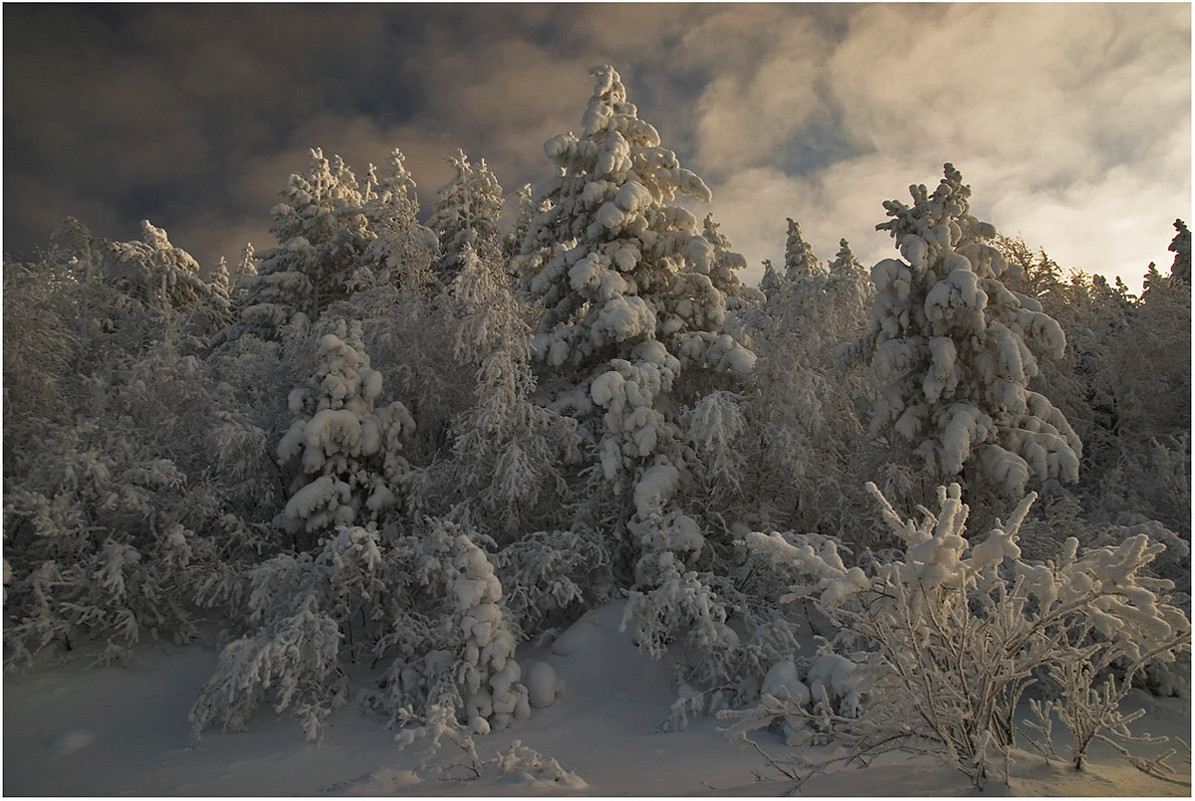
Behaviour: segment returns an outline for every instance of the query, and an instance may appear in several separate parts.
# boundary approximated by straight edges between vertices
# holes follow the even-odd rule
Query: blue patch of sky
[[[873,148],[863,147],[845,135],[841,110],[832,104],[826,104],[824,113],[814,116],[812,120],[782,146],[778,153],[778,167],[790,176],[807,176],[822,170],[835,163],[865,154]]]

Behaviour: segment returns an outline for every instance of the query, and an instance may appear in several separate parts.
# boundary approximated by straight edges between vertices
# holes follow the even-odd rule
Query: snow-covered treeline
[[[544,144],[556,178],[518,191],[517,220],[500,219],[506,196],[484,161],[451,155],[453,174],[425,214],[399,149],[362,174],[315,149],[272,211],[275,246],[203,269],[147,220],[139,242],[109,242],[70,219],[35,264],[4,263],[4,662],[13,671],[90,640],[112,661],[147,637],[213,641],[222,651],[217,672],[196,694],[192,728],[243,727],[262,703],[291,714],[316,741],[329,714],[355,696],[414,739],[469,736],[512,725],[555,697],[551,677],[521,670],[515,647],[546,637],[597,604],[625,598],[624,626],[652,656],[678,655],[676,717],[735,708],[733,734],[780,725],[794,738],[837,737],[863,754],[911,740],[937,749],[979,784],[1014,738],[1010,708],[1023,698],[1076,735],[1076,765],[1093,736],[1124,733],[1113,706],[1134,683],[1168,694],[1189,691],[1190,473],[1190,233],[1179,219],[1168,274],[1152,265],[1141,297],[1053,261],[970,214],[970,188],[951,163],[936,186],[910,186],[911,200],[882,202],[896,253],[867,269],[843,240],[833,259],[821,261],[790,218],[787,246],[756,289],[738,279],[745,262],[715,222],[709,189],[638,115],[616,70],[593,69],[594,89],[578,128]],[[815,631],[825,642],[820,654],[799,653],[797,641]]]

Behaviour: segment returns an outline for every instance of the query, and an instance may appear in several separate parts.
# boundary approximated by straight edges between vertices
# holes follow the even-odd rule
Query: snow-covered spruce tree
[[[605,490],[596,485],[592,492],[616,503],[604,511],[588,510],[593,520],[607,520],[612,538],[624,525],[631,535],[624,557],[636,564],[628,615],[637,624],[641,644],[658,656],[671,636],[682,630],[688,647],[704,656],[705,681],[723,671],[725,656],[739,644],[726,623],[727,609],[712,586],[718,579],[695,568],[715,557],[699,522],[679,508],[692,461],[698,456],[689,446],[683,407],[695,408],[711,391],[734,388],[751,373],[755,356],[723,330],[728,302],[709,275],[718,268],[714,248],[698,229],[694,216],[671,201],[681,194],[708,202],[709,188],[661,145],[657,130],[639,118],[615,69],[595,67],[595,90],[582,121],[582,136],[560,135],[546,142],[546,153],[562,171],[545,193],[551,207],[534,219],[522,249],[532,294],[545,311],[533,344],[542,393],[551,407],[577,418],[580,432],[596,445]]]
[[[764,269],[764,274],[760,282],[760,290],[764,293],[765,297],[770,298],[782,289],[784,281],[783,277],[776,269],[771,260],[766,259],[762,262]]]
[[[142,220],[142,241],[122,243],[112,242],[107,244],[107,257],[104,261],[103,270],[109,282],[121,292],[146,304],[164,308],[184,308],[196,305],[201,298],[211,294],[212,288],[199,275],[199,265],[189,254],[171,244],[165,231],[152,225],[148,220]]]
[[[229,298],[235,304],[244,295],[246,290],[242,283],[243,279],[257,274],[257,259],[254,248],[251,242],[246,242],[236,266],[230,270],[229,281]]]
[[[464,252],[467,245],[482,261],[499,259],[502,244],[499,229],[499,221],[504,201],[501,186],[483,158],[477,165],[471,164],[463,150],[458,150],[456,154],[446,159],[453,168],[453,178],[438,190],[434,210],[427,224],[437,235],[440,245],[440,255],[434,267],[435,273],[441,284],[448,288],[464,266]]]
[[[1036,494],[1028,495],[979,542],[967,539],[967,512],[958,484],[938,489],[938,513],[923,509],[922,520],[903,520],[872,483],[885,524],[904,547],[903,554],[868,568],[846,567],[834,542],[815,535],[751,533],[744,544],[766,562],[787,566],[792,582],[784,603],[807,599],[841,627],[839,668],[816,709],[792,682],[773,684],[788,691],[765,695],[757,709],[723,714],[738,719],[728,732],[738,739],[782,716],[790,722],[790,743],[801,744],[825,732],[850,749],[847,758],[866,762],[886,751],[908,749],[922,753],[928,744],[981,788],[1013,746],[1016,729],[1014,714],[1027,689],[1039,679],[1061,691],[1043,715],[1055,713],[1076,738],[1070,759],[1080,769],[1091,739],[1131,740],[1118,709],[1135,675],[1153,661],[1171,661],[1190,648],[1190,622],[1166,595],[1174,584],[1147,576],[1144,569],[1167,547],[1142,533],[1109,545],[1080,551],[1078,539],[1067,539],[1046,563],[1022,561],[1016,535]],[[1167,768],[1164,759],[1138,763],[1152,770]]]
[[[813,249],[804,239],[798,223],[791,218],[787,218],[788,227],[785,251],[785,278],[791,282],[802,278],[818,276],[825,272],[815,256]]]
[[[878,396],[872,411],[871,434],[908,443],[913,453],[939,481],[963,476],[973,492],[985,488],[1007,498],[1021,494],[1030,480],[1076,482],[1082,445],[1063,415],[1044,396],[1028,388],[1038,369],[1034,349],[1061,354],[1066,341],[1059,324],[1043,312],[1038,301],[1008,290],[1000,280],[1007,263],[1000,251],[986,243],[997,234],[990,224],[978,221],[969,213],[970,188],[952,165],[946,164],[944,177],[932,195],[923,185],[910,187],[914,205],[888,200],[884,205],[891,220],[876,227],[891,233],[903,258],[881,260],[871,271],[877,293],[869,314],[869,330],[855,347],[871,354],[871,369]]]
[[[400,150],[392,149],[381,171],[370,164],[363,212],[376,238],[368,246],[361,263],[351,276],[349,286],[358,296],[354,299],[359,301],[363,292],[369,297],[401,293],[401,300],[417,302],[425,301],[433,294],[434,278],[432,267],[438,251],[438,242],[435,232],[417,221],[420,209],[414,181],[405,165],[405,158]]]
[[[213,331],[217,331],[227,326],[232,320],[233,309],[232,292],[232,279],[226,258],[222,256],[213,271],[212,279],[209,285],[211,290],[206,305],[206,310],[213,322]]]
[[[318,338],[319,365],[306,386],[294,389],[288,402],[296,419],[278,444],[277,453],[281,465],[298,464],[289,499],[275,522],[304,543],[331,528],[377,521],[381,515],[397,506],[402,492],[401,485],[411,467],[402,454],[403,440],[412,434],[416,424],[402,403],[395,401],[382,408],[374,407],[382,392],[382,375],[372,368],[364,346],[360,321],[330,320],[331,331]]]
[[[716,222],[712,211],[704,218],[702,228],[703,235],[713,248],[713,259],[708,273],[711,283],[725,295],[729,316],[733,316],[737,312],[744,312],[761,305],[767,300],[763,292],[756,288],[748,286],[739,279],[738,272],[746,267],[746,261],[742,255],[732,250],[733,244],[720,230],[720,224]]]
[[[509,265],[520,253],[521,247],[534,217],[545,209],[535,198],[532,185],[528,183],[521,187],[515,194],[518,202],[516,221],[502,241],[502,249],[504,262]]]
[[[1185,222],[1180,219],[1175,219],[1174,226],[1177,233],[1168,247],[1168,251],[1176,253],[1171,268],[1171,276],[1185,282],[1190,286],[1191,282],[1191,233]]]
[[[375,235],[362,211],[369,192],[363,192],[354,173],[338,155],[327,160],[319,148],[312,150],[309,168],[305,174],[293,174],[280,193],[284,199],[271,210],[273,221],[270,229],[280,246],[258,253],[257,274],[245,276],[241,283],[246,293],[241,301],[239,322],[223,337],[228,340],[247,332],[269,339],[278,339],[280,329],[295,321],[296,315],[314,322],[329,303],[347,296],[349,281]]]

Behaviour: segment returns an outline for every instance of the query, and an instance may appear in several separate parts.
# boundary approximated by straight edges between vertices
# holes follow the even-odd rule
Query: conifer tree
[[[309,168],[304,174],[292,174],[286,187],[281,190],[283,200],[272,209],[273,222],[270,229],[280,246],[260,253],[257,274],[244,277],[242,284],[246,290],[240,314],[242,327],[265,338],[277,339],[279,329],[297,319],[315,321],[327,305],[348,295],[350,279],[364,252],[375,237],[362,210],[365,198],[354,174],[338,155],[328,160],[318,148],[312,150]]]
[[[450,285],[464,265],[464,250],[468,245],[482,261],[497,259],[501,251],[499,224],[503,203],[502,188],[484,160],[472,165],[463,150],[458,150],[456,155],[446,159],[453,168],[453,178],[438,190],[436,202],[429,226],[437,235],[440,245],[440,255],[435,265],[435,273],[444,286]]]
[[[879,395],[872,411],[871,433],[909,442],[929,470],[942,479],[953,479],[968,469],[969,477],[1008,498],[1022,493],[1030,479],[1076,482],[1082,445],[1063,415],[1045,397],[1029,388],[1029,382],[1039,371],[1033,348],[1061,355],[1066,340],[1058,323],[1042,311],[1040,302],[1008,290],[1000,280],[1008,264],[1002,254],[986,242],[996,236],[995,228],[970,215],[970,190],[954,166],[947,164],[940,184],[931,195],[923,185],[910,187],[914,206],[891,200],[883,205],[892,219],[876,227],[890,232],[903,258],[882,260],[871,270],[877,293],[869,314],[870,326],[861,343],[872,350],[871,370]]]
[[[123,293],[144,303],[163,309],[193,308],[213,290],[199,275],[199,265],[190,254],[170,243],[167,233],[144,219],[141,223],[142,240],[134,242],[106,242],[102,269],[107,281]]]
[[[1177,233],[1168,247],[1168,251],[1176,253],[1171,270],[1171,275],[1191,285],[1191,233],[1184,221],[1176,218],[1174,225]]]
[[[671,436],[652,410],[656,396],[668,395],[683,366],[704,363],[728,374],[748,374],[754,361],[750,352],[719,331],[725,319],[726,299],[708,277],[715,258],[713,246],[698,232],[695,218],[681,207],[667,203],[679,194],[709,201],[709,190],[697,175],[679,166],[674,153],[663,148],[655,128],[639,119],[616,72],[611,67],[598,67],[596,89],[583,120],[584,136],[562,135],[549,140],[545,150],[562,171],[547,192],[551,207],[534,220],[523,248],[532,258],[532,293],[545,311],[534,344],[534,359],[541,365],[555,404],[590,420],[615,402],[612,370],[636,382],[637,393],[631,409],[644,407],[642,422],[623,421],[621,410],[607,425],[603,460],[610,480],[624,474],[637,462],[663,450],[663,440]],[[589,386],[604,374],[607,378],[594,387],[597,396],[590,398]]]
[[[764,274],[760,282],[760,289],[764,294],[769,299],[778,292],[782,290],[784,283],[784,278],[776,269],[770,259],[763,260]]]
[[[234,269],[230,271],[229,282],[230,298],[237,302],[245,293],[245,288],[242,282],[246,277],[257,275],[257,258],[251,242],[246,242],[239,261]]]
[[[801,277],[816,276],[823,272],[814,254],[812,247],[804,239],[798,223],[791,218],[787,218],[788,226],[785,254],[785,277],[791,282]]]
[[[671,632],[683,628],[693,647],[703,649],[711,666],[738,643],[727,633],[725,609],[711,582],[688,567],[707,546],[699,522],[679,508],[691,458],[682,405],[696,406],[715,386],[692,378],[703,373],[730,387],[751,374],[756,357],[723,330],[728,301],[709,275],[718,269],[714,245],[702,235],[692,214],[670,201],[683,194],[708,203],[710,192],[700,178],[680,165],[674,153],[661,147],[658,132],[639,117],[617,72],[607,65],[591,70],[597,83],[582,121],[583,135],[564,134],[547,141],[545,151],[562,172],[547,189],[551,207],[536,217],[524,242],[531,292],[545,311],[533,347],[551,406],[574,416],[598,447],[602,473],[616,496],[632,496],[634,509],[620,515],[634,538],[636,588],[627,610],[645,646],[658,656]]]
[[[536,214],[544,210],[534,199],[532,185],[528,182],[515,193],[518,205],[518,209],[515,223],[511,230],[503,240],[503,255],[505,262],[509,264],[511,260],[519,255],[522,243]]]
[[[433,264],[438,252],[438,240],[435,232],[418,221],[420,209],[416,184],[405,164],[405,157],[398,148],[391,150],[379,175],[376,167],[370,166],[363,213],[369,221],[375,237],[366,250],[362,268],[357,277],[356,288],[375,292],[396,289],[409,301],[417,303],[430,299],[434,282]]]
[[[291,496],[276,522],[292,534],[316,535],[337,526],[357,525],[374,521],[399,503],[401,481],[410,468],[402,452],[402,441],[415,430],[415,423],[402,403],[396,401],[380,409],[373,406],[382,393],[382,375],[372,368],[362,340],[362,329],[359,321],[336,320],[334,330],[321,336],[318,344],[320,364],[307,386],[292,391],[289,404],[296,419],[277,447],[277,456],[282,465],[296,460],[300,467],[293,481]]]

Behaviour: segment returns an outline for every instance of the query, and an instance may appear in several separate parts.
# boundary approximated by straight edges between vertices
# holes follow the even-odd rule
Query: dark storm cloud
[[[65,214],[81,215],[90,204],[109,206],[112,212],[88,223],[97,226],[120,222],[122,230],[102,231],[109,236],[129,236],[140,217],[150,217],[188,244],[191,219],[205,214],[233,225],[245,215],[264,217],[288,171],[303,167],[305,149],[318,142],[297,141],[321,117],[364,118],[387,124],[400,123],[421,101],[419,80],[406,77],[400,68],[403,34],[413,38],[418,28],[419,7],[279,6],[111,6],[5,6],[5,249],[19,252],[42,240]],[[243,178],[283,152],[292,155],[289,166],[268,179],[262,192],[246,187]],[[33,195],[40,199],[36,204],[21,201]]]

